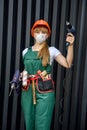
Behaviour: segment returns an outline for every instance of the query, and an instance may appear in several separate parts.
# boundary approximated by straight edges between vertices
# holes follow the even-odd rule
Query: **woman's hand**
[[[72,45],[74,44],[74,42],[75,38],[73,34],[69,33],[67,33],[66,38],[66,42],[69,42],[71,46]]]

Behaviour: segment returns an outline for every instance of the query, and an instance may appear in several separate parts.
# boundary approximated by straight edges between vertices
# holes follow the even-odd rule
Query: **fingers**
[[[66,38],[66,42],[70,42],[68,43],[73,44],[75,39],[74,35],[70,33],[67,33]]]

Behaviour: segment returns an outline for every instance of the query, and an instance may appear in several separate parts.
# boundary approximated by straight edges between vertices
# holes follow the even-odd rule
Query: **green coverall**
[[[36,90],[38,89],[34,90],[36,91],[36,105],[33,104],[32,88],[30,83],[29,89],[26,91],[22,90],[21,99],[22,110],[23,110],[25,122],[26,128],[26,130],[50,130],[51,121],[53,112],[53,110],[55,102],[55,95],[54,91],[52,92],[47,92],[41,93]],[[28,74],[36,74],[38,70],[42,70],[41,71],[45,70],[49,73],[51,73],[51,66],[48,64],[46,67],[42,66],[42,62],[41,58],[38,58],[37,55],[38,52],[36,51],[32,51],[32,48],[31,48],[29,49],[28,49],[27,53],[23,56],[24,68],[26,71],[27,69]]]

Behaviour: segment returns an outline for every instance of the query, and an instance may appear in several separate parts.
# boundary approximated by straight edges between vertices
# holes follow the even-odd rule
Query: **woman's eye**
[[[42,31],[42,33],[47,33],[43,31]]]
[[[39,33],[39,31],[35,31],[35,33]]]

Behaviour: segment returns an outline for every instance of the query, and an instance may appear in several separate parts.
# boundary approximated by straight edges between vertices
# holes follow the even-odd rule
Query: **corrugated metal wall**
[[[35,20],[42,18],[48,21],[52,29],[52,34],[49,40],[49,45],[52,45],[59,49],[66,56],[65,39],[65,24],[66,20],[70,21],[74,25],[76,29],[76,37],[74,49],[74,60],[72,68],[70,70],[66,70],[55,62],[53,66],[53,77],[55,81],[56,87],[56,103],[52,123],[51,130],[86,130],[87,128],[86,121],[87,123],[87,87],[86,83],[87,77],[87,40],[86,32],[87,24],[87,15],[86,17],[87,9],[87,0],[0,0],[0,130],[24,130],[24,121],[23,116],[21,111],[20,98],[15,92],[9,98],[9,81],[11,80],[14,73],[16,69],[22,70],[21,53],[24,48],[32,45],[33,41],[32,37],[30,35],[30,29],[33,24]]]

